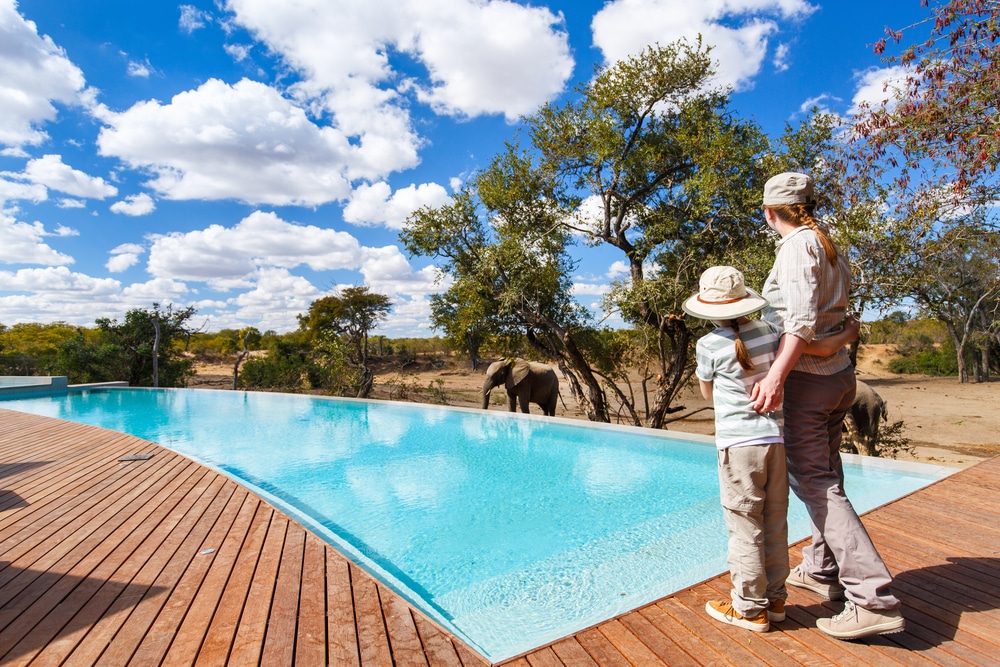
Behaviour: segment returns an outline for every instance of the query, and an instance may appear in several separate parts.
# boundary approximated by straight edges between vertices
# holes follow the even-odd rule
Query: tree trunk
[[[244,338],[244,343],[243,350],[238,355],[234,365],[232,389],[237,391],[238,387],[238,379],[239,367],[249,353],[247,345],[246,338]]]
[[[671,347],[670,363],[669,367],[664,366],[664,375],[655,395],[648,422],[650,428],[661,429],[664,425],[665,416],[669,413],[670,403],[676,395],[684,378],[685,367],[688,357],[687,353],[690,342],[690,332],[682,318],[669,314],[660,321],[660,339],[661,359],[667,359],[667,354],[663,344],[664,335],[669,336]]]

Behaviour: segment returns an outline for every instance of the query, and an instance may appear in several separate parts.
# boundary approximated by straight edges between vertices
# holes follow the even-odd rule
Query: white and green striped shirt
[[[746,346],[754,367],[751,371],[743,371],[736,358],[734,329],[720,327],[699,339],[696,346],[696,376],[701,380],[713,383],[713,393],[717,448],[722,449],[735,446],[783,442],[783,424],[780,410],[762,416],[753,409],[750,395],[753,385],[764,377],[774,361],[781,332],[767,322],[755,320],[740,325],[740,337]]]

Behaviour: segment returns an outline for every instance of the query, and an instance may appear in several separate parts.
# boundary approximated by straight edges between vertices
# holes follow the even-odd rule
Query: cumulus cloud
[[[329,229],[286,222],[273,213],[255,212],[232,227],[213,225],[201,230],[152,236],[148,268],[152,275],[159,277],[173,277],[185,280],[219,281],[229,279],[240,279],[255,272],[258,266],[290,268],[305,265],[314,270],[354,269],[360,265],[362,250],[357,240],[349,234]]]
[[[768,51],[768,39],[779,30],[776,19],[798,19],[806,16],[817,9],[804,0],[729,0],[725,2],[695,3],[680,3],[673,0],[610,0],[595,16],[592,23],[595,45],[603,51],[604,60],[610,63],[638,53],[648,45],[657,42],[663,45],[683,37],[692,40],[700,34],[707,45],[713,46],[712,56],[718,63],[718,83],[740,89],[752,86],[752,79],[759,74]],[[779,54],[781,62],[788,58],[786,51]]]
[[[61,156],[49,154],[29,161],[21,178],[50,189],[78,197],[102,199],[116,195],[118,191],[116,187],[107,183],[103,178],[90,176],[63,163]]]
[[[38,126],[56,118],[57,112],[53,103],[72,104],[78,101],[86,82],[82,73],[53,42],[48,36],[39,36],[35,22],[24,20],[18,13],[14,2],[3,0],[0,4],[0,83],[0,118],[0,145],[16,147],[41,144],[48,136]]]
[[[17,221],[9,212],[0,211],[0,262],[11,264],[35,264],[51,266],[59,266],[74,263],[73,258],[50,247],[43,239],[52,236],[63,236],[67,234],[47,232],[40,222],[29,223]],[[7,290],[13,288],[5,286]]]
[[[383,181],[373,184],[360,186],[352,195],[350,201],[344,209],[343,216],[345,221],[360,225],[371,225],[380,224],[393,229],[402,229],[406,219],[413,212],[422,207],[438,207],[447,204],[450,198],[446,189],[435,183],[428,183],[417,186],[412,184],[393,193],[390,186]]]
[[[48,193],[47,188],[41,185],[33,183],[26,183],[9,180],[1,176],[21,176],[18,174],[12,174],[8,172],[0,172],[0,204],[6,201],[21,200],[30,200],[37,203],[48,199]]]
[[[28,292],[38,295],[62,296],[67,301],[84,302],[88,300],[101,299],[116,296],[120,291],[121,285],[117,280],[105,278],[95,278],[81,273],[71,272],[67,267],[55,267],[22,269],[12,273],[0,271],[0,278],[8,291],[15,292]]]
[[[143,253],[144,249],[141,245],[135,244],[122,244],[109,251],[111,256],[105,265],[109,272],[115,273],[122,272],[133,266],[139,262],[139,255]]]
[[[398,96],[412,89],[439,112],[466,117],[498,113],[512,120],[558,94],[571,74],[573,64],[562,19],[546,8],[529,7],[505,0],[372,0],[362,3],[349,0],[307,0],[289,5],[260,0],[230,0],[227,6],[234,12],[236,20],[305,77],[298,89],[304,96],[321,98],[347,133],[361,137],[362,146],[369,142],[377,143],[393,136],[405,136],[410,122]],[[421,63],[430,74],[430,83],[417,85],[394,70],[388,54],[393,50],[401,51]]]
[[[178,301],[189,291],[184,283],[167,278],[155,278],[143,283],[135,283],[124,288],[121,292],[122,300],[131,307],[145,307],[152,303],[172,303]]]
[[[310,303],[324,294],[304,277],[293,275],[285,268],[264,268],[255,273],[254,288],[235,297],[228,304],[236,307],[235,316],[239,321],[252,323],[261,330],[289,331],[297,327],[296,315],[307,312]]]
[[[146,193],[139,193],[141,194],[127,196],[124,200],[115,203],[111,205],[110,210],[115,213],[131,216],[140,216],[149,214],[155,210],[155,204],[152,198]]]
[[[127,75],[132,77],[147,78],[152,74],[152,68],[148,61],[144,62],[129,61],[127,68]]]
[[[108,125],[99,133],[98,144],[101,154],[120,158],[133,167],[149,171],[154,177],[146,184],[166,199],[235,199],[253,204],[266,203],[278,205],[295,204],[313,206],[345,198],[350,194],[349,180],[357,148],[351,146],[344,134],[335,129],[314,125],[304,112],[269,86],[245,79],[232,86],[213,78],[197,89],[178,94],[166,106],[154,100],[142,102],[119,114],[104,110],[101,117]]]

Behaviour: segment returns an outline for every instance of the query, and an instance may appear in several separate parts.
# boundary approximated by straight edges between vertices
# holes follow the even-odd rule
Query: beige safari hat
[[[729,320],[756,312],[769,305],[768,301],[759,294],[745,286],[743,273],[731,266],[713,266],[701,274],[699,292],[688,298],[682,305],[682,310],[695,317],[708,320]]]
[[[786,172],[771,177],[765,184],[763,196],[763,206],[794,204],[815,204],[814,182],[808,175],[792,172]]]

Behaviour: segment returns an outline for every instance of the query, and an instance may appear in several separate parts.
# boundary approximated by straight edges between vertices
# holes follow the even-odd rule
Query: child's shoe
[[[785,605],[785,599],[777,599],[769,602],[767,609],[768,620],[771,622],[782,622],[786,620]]]
[[[706,603],[706,612],[718,621],[750,630],[754,632],[765,632],[769,630],[769,618],[767,610],[763,610],[754,616],[748,618],[743,616],[733,608],[731,601],[727,600],[714,600]]]

